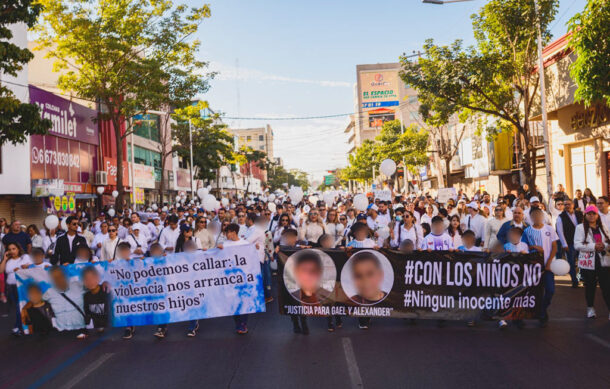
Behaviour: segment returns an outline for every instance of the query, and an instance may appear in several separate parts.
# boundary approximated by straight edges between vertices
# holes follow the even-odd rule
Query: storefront
[[[29,90],[30,102],[39,106],[43,117],[52,121],[52,126],[47,135],[32,135],[30,141],[30,159],[32,190],[32,197],[39,200],[34,203],[39,208],[48,212],[61,210],[68,214],[77,209],[91,206],[96,197],[93,185],[98,164],[99,131],[94,119],[97,115],[96,111],[80,105],[30,85]],[[55,197],[60,197],[60,208],[56,207]]]

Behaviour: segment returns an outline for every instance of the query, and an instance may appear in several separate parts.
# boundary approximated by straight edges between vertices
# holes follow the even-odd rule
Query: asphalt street
[[[584,316],[584,288],[570,289],[567,279],[558,279],[556,292],[550,312],[551,318],[548,328],[540,329],[533,320],[522,330],[512,327],[500,332],[494,322],[484,322],[471,329],[461,322],[451,322],[444,328],[437,328],[436,321],[419,321],[414,325],[400,319],[376,319],[368,331],[359,330],[355,319],[347,319],[343,328],[333,333],[327,332],[324,318],[310,318],[310,336],[293,334],[289,318],[278,315],[276,302],[268,305],[268,312],[250,316],[249,333],[243,336],[235,335],[231,318],[203,319],[197,338],[186,338],[186,323],[170,324],[168,337],[161,342],[153,337],[154,327],[140,327],[131,341],[121,340],[122,331],[118,328],[80,342],[69,334],[58,334],[44,339],[33,337],[13,338],[9,333],[12,317],[0,319],[0,359],[0,388],[191,388],[385,388],[523,388],[530,387],[575,388],[610,388],[610,321],[599,291],[596,299],[598,320],[587,320]]]

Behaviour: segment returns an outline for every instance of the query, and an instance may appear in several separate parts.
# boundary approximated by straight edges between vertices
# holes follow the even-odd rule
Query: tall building
[[[413,123],[421,123],[418,111],[419,107],[416,91],[403,83],[399,76],[400,63],[384,63],[382,64],[368,64],[356,66],[357,83],[355,89],[354,104],[354,114],[344,132],[349,134],[350,153],[362,144],[364,140],[372,140],[378,135],[384,122],[392,120],[402,120],[404,125],[408,126]]]
[[[239,149],[243,147],[249,147],[255,150],[266,153],[268,161],[274,161],[273,144],[273,131],[270,125],[266,125],[265,127],[240,129],[229,129],[229,132],[233,134],[235,142],[236,149]],[[249,167],[241,166],[240,169],[243,174],[250,175],[264,182],[267,178],[266,172],[258,167],[255,163],[251,163]]]

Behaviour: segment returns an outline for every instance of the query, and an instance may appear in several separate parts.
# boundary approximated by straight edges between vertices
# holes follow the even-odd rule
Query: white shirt
[[[413,224],[410,229],[406,229],[404,224],[399,223],[395,223],[394,230],[394,239],[391,240],[391,247],[399,247],[402,242],[408,239],[411,240],[416,248],[419,247],[423,239],[423,233],[420,226]]]
[[[116,246],[121,242],[120,238],[116,237],[113,241],[109,238],[105,240],[102,244],[101,253],[100,259],[103,261],[109,261],[113,260],[116,252]]]
[[[159,238],[159,244],[165,249],[171,246],[172,250],[172,253],[175,248],[177,240],[180,234],[180,230],[177,226],[174,230],[170,226],[166,226],[162,231]]]
[[[543,249],[545,264],[548,262],[552,250],[552,246],[553,242],[557,241],[558,237],[556,232],[554,228],[547,224],[544,224],[542,228],[539,229],[532,226],[527,227],[524,232],[525,239],[522,240],[526,241],[531,247],[533,245],[542,247]]]
[[[253,226],[248,227],[246,233],[246,240],[250,243],[254,244],[256,246],[256,250],[259,257],[259,261],[264,264],[265,260],[265,243],[266,239],[265,232],[261,229],[255,225],[251,225]]]
[[[7,260],[5,267],[6,277],[6,283],[9,285],[16,285],[17,281],[16,280],[15,271],[20,269],[24,265],[31,265],[32,263],[31,259],[30,259],[29,255],[25,254],[17,259],[11,259]]]
[[[143,256],[146,252],[148,248],[148,242],[147,237],[140,233],[137,237],[135,234],[128,234],[126,241],[130,244],[131,248],[132,258],[138,258]],[[136,254],[134,253],[138,246],[142,250],[143,254]]]
[[[379,212],[376,220],[378,224],[385,226],[389,225],[389,224],[391,221],[390,211],[388,209],[385,214]]]
[[[487,220],[481,215],[477,213],[473,216],[469,214],[465,221],[466,223],[466,230],[472,230],[475,234],[476,239],[482,239],[484,236],[484,230]]]
[[[96,234],[93,241],[91,245],[92,247],[95,251],[95,255],[99,257],[101,256],[101,247],[97,247],[98,244],[101,244],[108,239],[108,233],[104,234],[100,233]]]
[[[241,238],[236,241],[226,239],[223,243],[223,248],[236,246],[248,244],[249,242]]]

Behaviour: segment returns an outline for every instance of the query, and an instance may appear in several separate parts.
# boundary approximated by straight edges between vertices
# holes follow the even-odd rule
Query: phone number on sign
[[[41,148],[33,147],[31,152],[32,154],[32,164],[40,164],[44,163],[46,164],[70,167],[74,167],[76,168],[80,167],[80,160],[79,155],[72,154],[63,152],[59,152],[52,150],[46,150]]]

